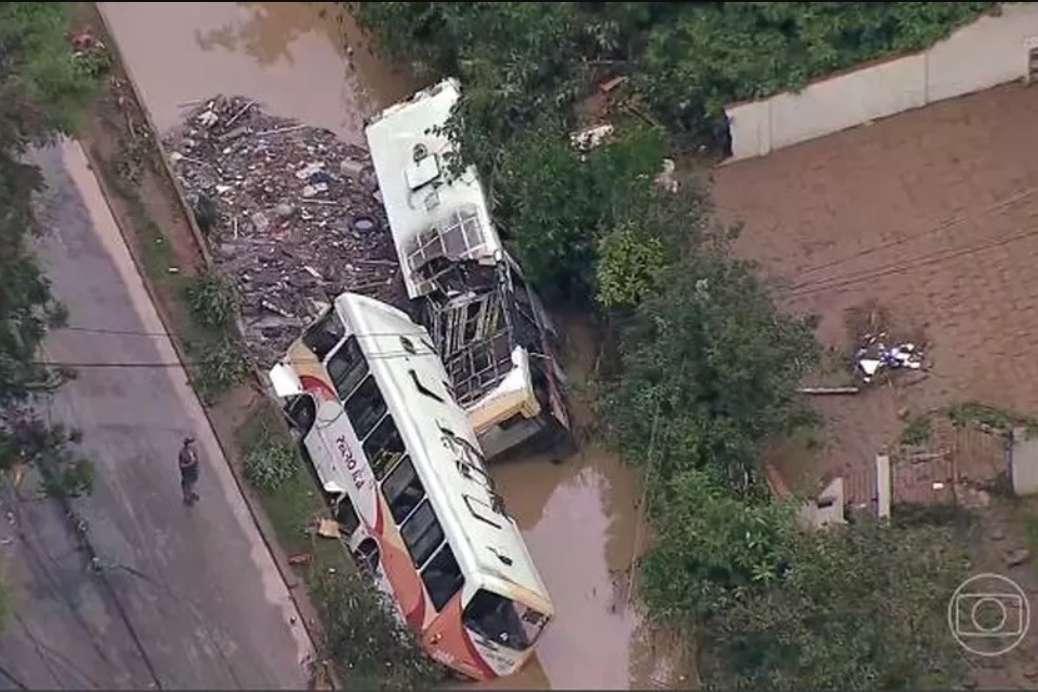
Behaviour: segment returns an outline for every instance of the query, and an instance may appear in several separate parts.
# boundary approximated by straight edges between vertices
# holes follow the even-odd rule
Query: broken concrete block
[[[1016,548],[1005,553],[1003,557],[1008,567],[1015,567],[1025,563],[1030,560],[1031,556],[1030,550],[1026,548]]]
[[[347,158],[340,161],[339,167],[342,174],[354,180],[358,180],[364,171],[365,164],[362,162]]]

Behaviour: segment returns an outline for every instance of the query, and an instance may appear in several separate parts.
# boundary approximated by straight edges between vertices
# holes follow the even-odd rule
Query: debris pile
[[[924,351],[915,344],[910,342],[902,342],[888,348],[883,341],[888,337],[885,331],[877,334],[864,334],[855,356],[855,370],[864,383],[869,383],[876,374],[884,368],[895,369],[922,369],[924,362]]]
[[[362,293],[404,308],[407,302],[376,180],[366,149],[340,141],[333,132],[265,114],[255,101],[218,96],[195,107],[181,125],[164,138],[171,163],[211,247],[216,269],[233,280],[240,296],[242,330],[250,353],[264,366],[274,363],[324,304],[346,289]]]

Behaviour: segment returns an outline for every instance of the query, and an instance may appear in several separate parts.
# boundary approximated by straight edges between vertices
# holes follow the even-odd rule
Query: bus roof
[[[498,577],[530,591],[550,605],[550,597],[514,521],[497,515],[499,529],[478,518],[465,498],[466,492],[478,500],[472,481],[463,476],[452,453],[441,441],[443,425],[479,450],[477,438],[465,413],[443,386],[449,379],[440,358],[428,344],[428,332],[395,307],[358,294],[344,293],[335,300],[335,307],[349,334],[354,332],[390,412],[406,412],[411,415],[394,415],[395,422],[440,523],[459,563],[466,572],[478,570]],[[439,400],[419,390],[418,382],[435,393],[444,392]],[[500,559],[500,554],[510,559],[511,565]],[[405,347],[403,337],[413,343]]]
[[[472,260],[491,266],[502,258],[504,250],[489,214],[483,188],[474,166],[469,166],[459,178],[449,177],[447,155],[453,149],[446,135],[429,133],[430,128],[445,123],[460,94],[458,81],[449,79],[417,93],[408,100],[391,106],[372,118],[365,132],[409,297],[413,299],[433,291],[434,283],[422,275],[421,268],[434,259],[443,257],[450,261]]]

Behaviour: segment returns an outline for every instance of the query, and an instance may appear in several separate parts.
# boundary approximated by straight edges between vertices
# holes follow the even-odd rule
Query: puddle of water
[[[328,128],[352,143],[363,144],[363,118],[415,91],[420,86],[402,72],[391,70],[376,58],[369,44],[347,13],[332,3],[124,3],[104,2],[99,4],[157,126],[163,133],[177,124],[185,111],[184,104],[218,94],[247,96],[260,102],[271,114],[295,118],[312,125]]]
[[[492,472],[510,511],[522,528],[525,540],[553,598],[557,614],[537,647],[536,658],[516,676],[489,684],[485,688],[577,688],[618,689],[687,686],[688,671],[675,661],[673,643],[649,625],[638,611],[635,597],[629,605],[630,568],[635,552],[641,485],[638,473],[621,463],[616,453],[588,443],[576,454],[563,460],[545,454],[492,465]],[[570,344],[567,373],[576,381],[584,379],[589,365],[595,361],[597,338],[587,324],[579,320],[566,320],[562,327]],[[579,427],[591,422],[585,407],[574,401],[574,416]],[[649,543],[642,525],[639,552]]]

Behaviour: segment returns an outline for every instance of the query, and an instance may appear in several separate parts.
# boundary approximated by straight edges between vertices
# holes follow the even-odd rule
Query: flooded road
[[[284,3],[99,3],[157,126],[164,131],[177,124],[184,111],[182,104],[221,93],[242,95],[263,102],[268,112],[329,128],[348,141],[362,143],[362,119],[423,86],[379,63],[350,19],[334,8]],[[481,688],[610,688],[687,687],[689,678],[667,670],[662,634],[650,632],[633,605],[628,606],[629,571],[634,549],[640,487],[637,475],[607,451],[590,444],[569,458],[537,456],[496,464],[492,469],[511,513],[517,519],[556,605],[557,615],[538,646],[536,658],[518,674]],[[570,341],[568,371],[574,381],[582,381],[581,364],[593,363],[595,338],[583,322],[570,320],[560,324]]]

